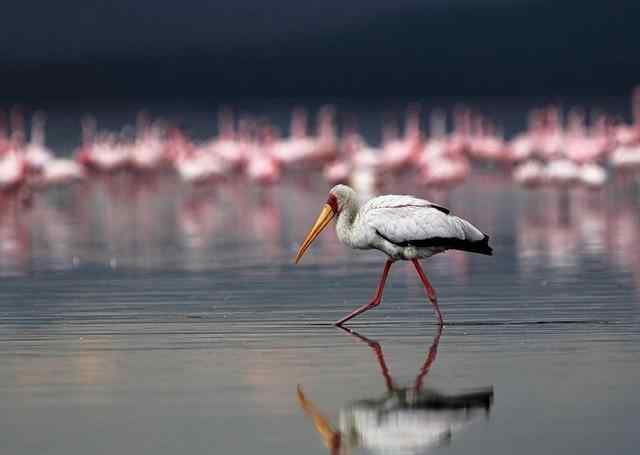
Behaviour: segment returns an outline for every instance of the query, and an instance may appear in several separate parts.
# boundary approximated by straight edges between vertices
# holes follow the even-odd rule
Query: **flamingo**
[[[349,178],[350,185],[358,191],[359,193],[368,197],[374,194],[375,188],[380,184],[380,175],[381,159],[382,149],[368,145],[360,135],[356,135],[353,139],[352,161],[353,165],[351,174]]]
[[[585,163],[580,166],[578,173],[578,177],[580,182],[587,187],[593,189],[601,188],[605,184],[607,179],[607,175],[606,171],[604,167],[598,164],[594,163]]]
[[[1,137],[0,142],[0,191],[10,191],[20,187],[26,180],[28,172],[28,165],[23,154],[24,138],[22,116],[20,110],[13,108],[10,120],[12,129],[10,138],[8,140],[4,138],[4,134],[0,134]]]
[[[227,108],[223,108],[218,115],[218,137],[211,141],[205,146],[215,155],[225,162],[225,166],[234,171],[240,171],[247,163],[246,148],[241,143],[235,130],[235,124],[233,112]]]
[[[351,118],[350,123],[345,129],[338,148],[338,153],[334,160],[326,164],[323,170],[323,175],[326,181],[334,185],[340,183],[347,183],[354,172],[354,160],[356,151],[361,148],[362,142],[361,138],[358,133],[353,120]]]
[[[421,173],[421,182],[430,186],[448,186],[450,187],[463,182],[470,172],[470,165],[465,157],[462,156],[453,158],[443,157],[437,158],[424,167]]]
[[[196,184],[206,183],[223,177],[227,171],[227,163],[213,153],[209,147],[203,146],[198,147],[191,142],[183,133],[175,128],[170,134],[170,143],[169,147],[170,153],[173,157],[173,165],[180,178],[187,183]]]
[[[335,184],[347,182],[359,191],[370,194],[379,182],[379,173],[381,161],[382,149],[369,146],[359,134],[353,131],[345,135],[341,143],[342,152],[343,158],[329,163],[324,169],[324,175],[326,180],[330,183]]]
[[[273,147],[273,154],[276,159],[285,165],[291,165],[301,162],[307,157],[312,155],[315,145],[315,140],[307,134],[307,116],[306,111],[302,108],[295,108],[292,113],[291,119],[290,134],[288,138],[278,141]]]
[[[323,177],[330,183],[335,184],[348,181],[350,175],[352,170],[352,162],[347,158],[335,160],[327,164],[323,169]],[[342,141],[341,148],[346,149],[344,141]],[[344,154],[349,153],[345,151]]]
[[[589,132],[584,124],[584,119],[582,113],[574,110],[569,115],[569,123],[566,136],[564,142],[564,147],[567,157],[577,163],[582,164],[593,163],[599,160],[605,155],[609,148],[610,140],[607,133],[607,122],[606,117],[600,115],[596,119],[594,127]]]
[[[542,184],[545,178],[545,169],[543,164],[537,160],[533,159],[528,159],[515,167],[513,171],[513,178],[517,183],[527,187],[532,187]]]
[[[386,171],[395,172],[403,172],[413,162],[420,150],[422,145],[422,141],[420,129],[420,113],[417,106],[410,105],[406,117],[406,123],[404,137],[385,141],[382,155],[380,159],[380,167]]]
[[[438,305],[435,291],[423,271],[419,260],[452,249],[491,255],[493,250],[488,243],[489,237],[469,222],[456,216],[451,215],[448,209],[428,201],[405,195],[389,195],[376,197],[361,205],[355,191],[346,185],[337,185],[330,190],[326,204],[298,250],[293,262],[298,263],[311,244],[332,219],[336,218],[336,230],[338,238],[343,244],[355,249],[376,249],[385,253],[388,257],[374,297],[371,302],[357,309],[334,324],[341,326],[349,320],[381,303],[385,282],[391,266],[396,260],[408,260],[412,262],[437,315],[439,326],[445,324]]]
[[[305,157],[305,161],[309,164],[314,165],[325,163],[335,159],[338,149],[338,143],[336,134],[335,117],[335,108],[329,105],[321,107],[317,115],[317,128],[316,135],[311,154]]]
[[[45,127],[45,117],[43,113],[37,112],[32,119],[32,125],[30,141],[24,148],[24,156],[30,172],[41,172],[49,161],[54,158],[50,149],[47,148],[45,144],[45,135],[44,131]]]
[[[613,167],[622,170],[635,170],[640,169],[640,144],[635,145],[619,146],[613,151],[610,157],[610,161]]]
[[[525,161],[531,158],[539,147],[539,144],[541,140],[544,123],[544,116],[540,111],[536,110],[530,112],[528,118],[528,128],[526,132],[517,135],[510,141],[508,145],[510,152],[510,157],[512,161],[517,162]]]
[[[511,160],[511,150],[500,132],[497,132],[495,126],[491,123],[486,121],[479,117],[476,120],[476,130],[470,146],[470,152],[473,157],[490,162],[505,162]]]
[[[82,165],[88,168],[92,168],[92,159],[93,147],[95,143],[96,129],[96,121],[94,117],[90,116],[85,116],[81,122],[81,143],[74,153],[75,160]]]
[[[450,142],[443,137],[433,137],[427,141],[418,160],[418,165],[421,169],[420,174],[420,182],[426,185],[440,186],[443,185],[451,185],[463,182],[468,175],[470,170],[467,158],[461,154],[459,150],[450,147]]]
[[[633,124],[629,126],[625,125],[618,127],[615,131],[614,137],[616,145],[611,152],[609,159],[612,166],[620,170],[628,170],[635,171],[640,169],[640,86],[634,90],[632,102],[633,116]]]
[[[76,160],[88,168],[101,172],[111,173],[122,169],[130,164],[129,144],[123,138],[119,138],[110,133],[103,133],[94,138],[95,122],[93,119],[85,119],[83,122],[83,142],[80,148],[76,154]]]
[[[164,165],[166,156],[165,151],[165,145],[162,137],[163,133],[162,127],[157,123],[151,124],[146,114],[142,112],[138,114],[138,128],[136,140],[129,148],[129,158],[131,166],[136,170],[141,172],[158,170]]]
[[[555,158],[548,162],[545,168],[544,174],[547,181],[552,184],[563,185],[570,185],[577,182],[579,175],[579,167],[575,162],[569,159],[562,152]]]
[[[0,191],[9,191],[18,187],[25,181],[27,174],[27,164],[22,154],[15,146],[10,146],[0,157]]]
[[[454,131],[449,135],[447,147],[452,154],[461,156],[469,151],[470,141],[471,113],[466,109],[456,110],[454,114]]]
[[[632,113],[633,121],[631,125],[619,125],[614,132],[614,137],[617,143],[622,146],[626,146],[640,142],[640,86],[636,86],[632,94]]]
[[[60,185],[77,182],[85,179],[86,175],[84,167],[79,163],[72,159],[56,158],[47,161],[39,174],[34,177],[33,183],[37,186],[45,187],[48,186]]]
[[[544,125],[541,136],[537,144],[537,151],[540,157],[544,160],[549,160],[555,157],[563,154],[564,138],[564,133],[560,116],[560,110],[555,107],[550,107],[544,114]]]
[[[273,155],[273,147],[276,142],[274,130],[269,127],[264,127],[259,133],[259,140],[250,146],[248,155],[249,159],[246,171],[250,180],[264,185],[276,183],[280,179],[281,173],[279,162]]]

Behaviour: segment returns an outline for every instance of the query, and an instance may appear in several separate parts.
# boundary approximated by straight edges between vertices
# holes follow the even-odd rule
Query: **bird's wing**
[[[364,207],[364,211],[380,208],[391,208],[414,207],[430,207],[438,210],[445,214],[449,214],[450,210],[445,207],[426,200],[406,195],[387,195],[385,196],[380,196],[372,199],[367,202]]]
[[[421,201],[423,204],[414,204],[407,200],[404,204],[392,199],[389,207],[380,203],[370,206],[363,214],[363,222],[375,230],[383,238],[395,244],[402,246],[414,245],[419,246],[445,246],[450,245],[452,240],[456,245],[459,241],[468,242],[482,241],[485,237],[483,233],[470,223],[458,217],[450,215],[433,206],[427,201],[417,199],[413,201]]]

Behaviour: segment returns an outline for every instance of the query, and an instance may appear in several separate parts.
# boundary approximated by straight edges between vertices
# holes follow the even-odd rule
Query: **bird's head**
[[[300,259],[315,239],[329,223],[333,218],[341,212],[347,203],[355,197],[355,191],[346,185],[336,185],[330,190],[328,198],[317,219],[305,238],[294,259],[294,263],[298,263]]]

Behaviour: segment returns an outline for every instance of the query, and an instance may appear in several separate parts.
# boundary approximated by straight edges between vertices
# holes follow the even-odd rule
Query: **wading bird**
[[[376,249],[386,253],[388,257],[374,297],[371,302],[357,309],[334,324],[339,326],[358,315],[380,304],[386,279],[391,266],[397,260],[411,260],[424,286],[436,313],[440,326],[444,323],[438,304],[435,291],[423,271],[419,260],[450,249],[465,251],[488,255],[492,255],[492,248],[488,245],[489,237],[467,221],[458,217],[451,215],[448,209],[425,200],[405,195],[389,195],[376,197],[363,204],[359,203],[357,195],[353,189],[344,185],[337,185],[330,190],[328,199],[316,221],[307,235],[294,258],[296,264],[314,240],[335,216],[337,237],[343,243],[354,249]]]

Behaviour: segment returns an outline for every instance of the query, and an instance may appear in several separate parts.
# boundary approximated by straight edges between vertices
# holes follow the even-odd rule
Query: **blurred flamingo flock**
[[[241,177],[257,185],[272,185],[278,183],[286,171],[301,172],[321,171],[328,184],[348,183],[366,193],[371,193],[387,179],[400,174],[411,176],[417,185],[449,187],[462,183],[479,166],[489,166],[527,187],[546,185],[583,185],[597,190],[618,173],[640,169],[640,87],[632,95],[632,123],[626,124],[603,113],[591,116],[589,123],[581,109],[570,109],[565,115],[558,107],[552,106],[530,111],[527,129],[510,139],[505,138],[500,126],[488,118],[465,108],[457,108],[451,116],[452,124],[448,129],[446,112],[435,111],[429,115],[429,132],[423,132],[419,106],[410,104],[406,112],[404,130],[400,131],[389,122],[383,124],[380,146],[368,145],[352,119],[338,129],[335,108],[324,106],[316,113],[314,133],[310,132],[307,112],[301,108],[293,109],[289,136],[283,136],[268,120],[242,116],[236,119],[231,109],[222,109],[218,116],[218,136],[196,143],[185,131],[140,113],[134,135],[97,131],[95,119],[87,116],[82,123],[82,143],[70,158],[61,158],[69,153],[51,151],[45,144],[45,114],[37,113],[32,116],[30,138],[26,138],[23,115],[17,108],[11,111],[8,123],[0,117],[0,191],[5,194],[28,193],[33,190],[90,179],[95,175],[127,172],[135,174],[172,173],[188,184],[203,185]]]

